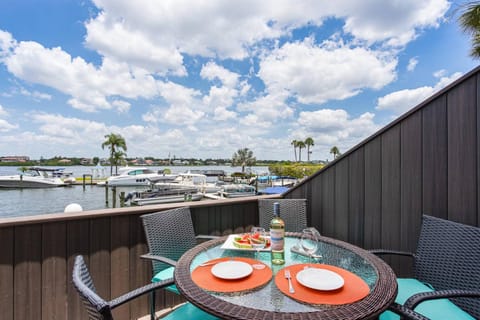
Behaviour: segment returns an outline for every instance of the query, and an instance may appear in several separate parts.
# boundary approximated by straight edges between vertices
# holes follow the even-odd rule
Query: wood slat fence
[[[385,248],[412,251],[415,247],[420,229],[422,213],[475,226],[480,226],[479,196],[480,158],[480,114],[479,110],[480,88],[480,68],[476,68],[353,148],[286,194],[285,198],[305,198],[309,200],[310,223],[320,229],[323,234],[367,248]],[[399,275],[409,274],[409,264],[403,260],[389,260]]]

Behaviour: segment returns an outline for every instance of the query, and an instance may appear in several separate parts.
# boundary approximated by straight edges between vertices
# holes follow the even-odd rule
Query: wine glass
[[[250,243],[253,249],[255,249],[255,259],[258,260],[259,251],[264,248],[266,247],[267,240],[266,239],[266,233],[265,228],[259,227],[252,227],[249,237]],[[261,269],[265,268],[265,264],[259,263],[251,266],[257,269]]]
[[[302,234],[300,244],[303,250],[308,254],[309,258],[309,264],[313,263],[312,262],[312,258],[313,254],[318,250],[319,235],[318,231],[317,231],[312,228],[307,228],[302,231]]]

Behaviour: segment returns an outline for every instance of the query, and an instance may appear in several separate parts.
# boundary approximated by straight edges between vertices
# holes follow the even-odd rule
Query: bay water
[[[83,209],[83,211],[101,209],[112,208],[113,204],[111,188],[108,194],[108,204],[106,201],[105,190],[105,186],[87,185],[84,187],[80,183],[79,185],[65,187],[33,189],[4,189],[0,188],[0,218],[37,215],[53,213],[62,213],[67,205],[74,203],[79,204]],[[149,169],[155,170],[170,169],[172,173],[177,173],[186,172],[190,170],[223,170],[227,174],[235,172],[241,172],[241,167],[219,166],[177,166],[159,167],[153,166]],[[72,172],[74,177],[81,177],[85,174],[99,174],[93,170],[97,167],[81,166],[67,166],[64,171]],[[19,167],[9,166],[0,166],[0,175],[10,175],[19,174]],[[117,187],[117,194],[116,207],[121,206],[118,197],[123,190],[126,194],[136,189],[134,187]],[[268,167],[260,166],[249,168],[253,174],[268,174]],[[103,167],[107,175],[110,171],[110,167]],[[87,178],[87,184],[91,179]]]

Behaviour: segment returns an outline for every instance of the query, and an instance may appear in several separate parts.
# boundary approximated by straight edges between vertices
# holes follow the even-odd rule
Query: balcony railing
[[[140,215],[185,205],[185,203],[176,204],[101,210],[64,214],[52,214],[41,216],[0,219],[0,293],[1,319],[41,319],[45,320],[58,319],[87,319],[83,307],[71,282],[71,274],[74,256],[80,254],[85,257],[99,293],[105,297],[115,297],[149,282],[152,276],[150,263],[139,258],[147,249]],[[214,200],[189,203],[196,232],[200,234],[220,235],[241,232],[258,223],[257,204],[258,196],[228,200]],[[135,319],[148,314],[148,299],[144,296],[115,311],[119,319]],[[183,301],[175,294],[159,292],[157,304],[161,308],[175,305]],[[271,198],[274,196],[264,196],[261,198]]]

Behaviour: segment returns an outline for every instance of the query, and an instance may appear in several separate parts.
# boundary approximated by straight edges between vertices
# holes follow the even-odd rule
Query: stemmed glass
[[[313,254],[317,251],[318,247],[319,239],[320,236],[318,231],[316,229],[312,228],[307,228],[302,231],[302,234],[300,244],[303,250],[308,254],[309,258],[309,264],[313,263],[312,262],[312,258]]]
[[[258,260],[259,251],[264,248],[266,247],[267,240],[266,239],[266,233],[265,228],[259,227],[252,227],[251,231],[249,235],[250,240],[250,244],[251,244],[253,249],[255,249],[255,259]],[[252,265],[252,267],[257,269],[261,269],[265,268],[265,264],[259,263],[257,264]]]

